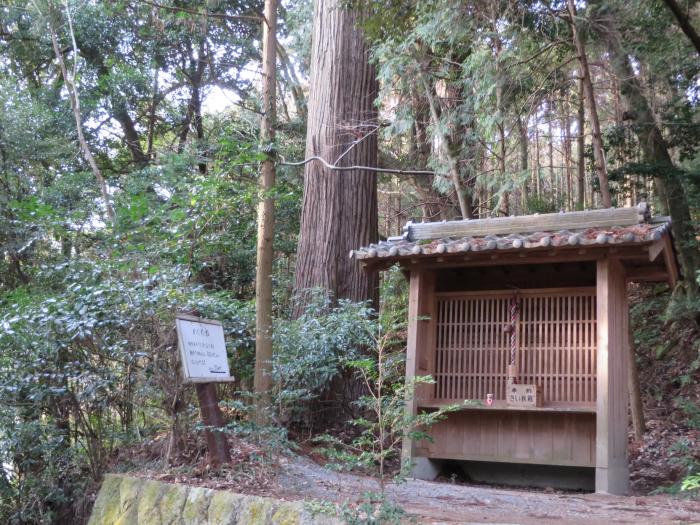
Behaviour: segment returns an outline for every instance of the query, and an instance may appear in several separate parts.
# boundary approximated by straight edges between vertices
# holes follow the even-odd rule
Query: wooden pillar
[[[597,344],[596,453],[596,492],[615,494],[627,494],[629,486],[629,475],[627,453],[628,406],[628,362],[627,353],[629,317],[625,283],[625,271],[620,261],[616,259],[605,258],[597,261]]]
[[[435,285],[434,272],[416,269],[410,272],[408,319],[406,369],[406,384],[410,383],[416,376],[431,375],[434,368],[433,350],[434,346],[433,312],[434,302],[434,289]],[[411,399],[407,399],[407,410],[416,415],[418,406],[423,402],[429,401],[432,396],[434,385],[419,385]],[[414,458],[416,443],[404,436],[402,447],[402,461],[407,462]]]
[[[224,420],[218,402],[216,387],[215,383],[196,383],[196,391],[200,407],[200,412],[202,420],[205,426],[213,429],[217,429],[224,426]],[[226,434],[218,430],[213,430],[206,428],[205,433],[209,455],[209,462],[211,466],[216,467],[220,465],[230,463],[231,459]]]

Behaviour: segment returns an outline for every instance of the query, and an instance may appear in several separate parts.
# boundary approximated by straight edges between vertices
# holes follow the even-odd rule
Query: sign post
[[[218,402],[215,383],[233,381],[229,369],[223,328],[220,322],[178,313],[176,317],[176,326],[185,382],[195,383],[202,421],[208,427],[205,433],[211,467],[231,462],[227,440],[224,433],[210,430],[210,428],[220,428],[225,424]]]

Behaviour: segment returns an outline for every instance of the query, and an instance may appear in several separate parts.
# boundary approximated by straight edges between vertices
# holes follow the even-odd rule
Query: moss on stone
[[[181,485],[165,484],[159,506],[160,512],[160,525],[184,525],[182,515],[189,491],[188,487]]]
[[[272,515],[274,509],[272,508],[271,501],[264,498],[256,497],[249,497],[244,500],[239,522],[243,525],[266,525],[268,522],[268,517]]]
[[[192,487],[189,492],[183,511],[183,520],[188,525],[207,525],[208,521],[208,508],[210,504],[213,493],[211,489],[199,487]]]
[[[208,510],[208,525],[235,525],[239,522],[238,518],[242,504],[243,497],[237,494],[223,491],[216,491],[211,498]]]
[[[107,474],[103,480],[102,485],[95,502],[88,525],[104,525],[115,522],[121,513],[119,491],[122,478],[119,476]]]
[[[301,512],[297,505],[290,503],[283,503],[272,516],[272,523],[276,525],[299,525],[301,522]]]
[[[117,520],[113,522],[113,525],[131,525],[137,523],[138,519],[137,515],[138,501],[139,497],[144,481],[143,479],[130,477],[123,477],[119,489],[119,498],[120,514]]]
[[[149,480],[144,482],[139,499],[137,509],[137,519],[139,524],[158,524],[161,522],[160,511],[160,503],[165,485],[156,481]]]
[[[198,487],[190,487],[116,475],[106,475],[94,506],[89,525],[287,525],[340,524],[339,520],[327,515],[318,519],[307,512],[302,503],[281,501],[276,499],[250,496]]]

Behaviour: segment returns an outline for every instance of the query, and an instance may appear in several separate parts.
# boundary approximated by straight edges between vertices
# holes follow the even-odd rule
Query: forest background
[[[102,474],[147,460],[166,469],[190,466],[203,450],[192,389],[181,382],[174,327],[176,312],[194,313],[224,322],[236,382],[220,388],[231,434],[267,443],[302,443],[307,437],[340,425],[357,410],[347,364],[362,352],[357,327],[378,322],[369,307],[404,313],[406,293],[400,272],[383,274],[381,289],[346,257],[349,249],[399,233],[406,220],[449,220],[633,205],[645,199],[657,214],[671,214],[685,284],[673,293],[665,287],[632,289],[637,361],[641,373],[646,414],[672,437],[660,441],[668,468],[643,488],[674,487],[697,474],[700,423],[697,274],[699,257],[696,237],[700,178],[700,73],[699,2],[646,0],[570,2],[416,0],[342,2],[290,0],[279,5],[274,141],[260,139],[263,105],[261,75],[262,3],[230,0],[111,0],[5,0],[0,6],[0,463],[0,520],[4,523],[60,523],[68,516],[85,517]],[[268,416],[263,427],[250,413],[255,371],[256,208],[261,198],[275,201],[272,276],[273,353]],[[305,144],[318,122],[318,109],[348,100],[352,109],[336,109],[334,146],[323,157],[330,164],[378,167],[384,171],[331,171],[318,162],[294,165],[316,151]],[[312,52],[312,28],[332,14],[341,20],[325,38],[335,60],[329,65]],[[261,194],[258,168],[265,160],[275,165],[276,183]]]

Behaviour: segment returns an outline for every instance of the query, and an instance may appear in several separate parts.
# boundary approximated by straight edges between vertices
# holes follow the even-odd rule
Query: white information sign
[[[183,363],[183,372],[186,379],[200,382],[207,381],[214,382],[231,380],[226,350],[223,328],[220,322],[198,318],[190,316],[179,315],[176,319],[176,323],[179,346]]]

